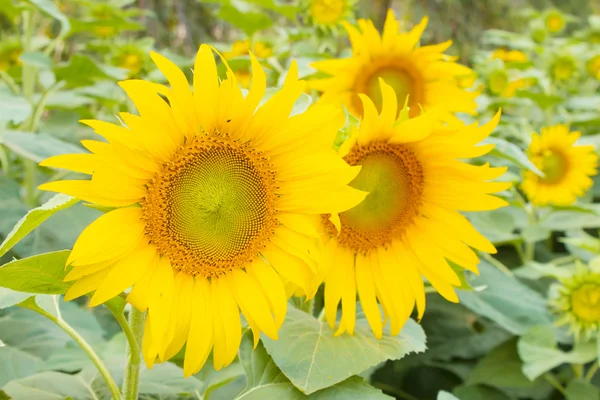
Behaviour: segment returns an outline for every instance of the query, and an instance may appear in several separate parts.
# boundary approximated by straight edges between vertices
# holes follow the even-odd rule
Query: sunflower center
[[[355,251],[367,252],[377,247],[388,244],[394,239],[399,238],[417,214],[423,190],[424,181],[422,166],[412,151],[405,146],[379,142],[363,146],[355,146],[345,158],[349,165],[362,165],[361,173],[349,184],[354,188],[370,192],[364,201],[352,209],[340,214],[342,228],[338,238],[339,244]],[[328,221],[327,224],[331,234],[335,233],[335,229]]]
[[[148,192],[142,203],[143,213],[150,242],[156,245],[161,255],[169,258],[174,269],[192,274],[201,274],[206,277],[217,276],[234,269],[242,267],[253,259],[268,241],[276,223],[275,214],[274,176],[270,163],[246,145],[225,138],[203,137],[193,139],[184,145],[154,178],[148,186]]]
[[[600,322],[600,284],[586,283],[574,291],[571,298],[572,309],[574,314],[580,319],[586,322]]]
[[[542,182],[547,183],[555,183],[561,180],[564,175],[566,168],[566,160],[564,156],[558,152],[554,151],[547,151],[542,158],[542,165],[541,169],[545,176],[541,180]]]

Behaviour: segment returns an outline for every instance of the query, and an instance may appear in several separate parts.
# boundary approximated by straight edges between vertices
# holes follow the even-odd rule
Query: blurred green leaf
[[[542,212],[539,219],[539,225],[544,228],[555,231],[575,230],[578,229],[600,227],[600,204],[591,204],[584,207],[567,207],[561,208],[555,207],[549,208]]]
[[[532,326],[544,324],[552,325],[553,319],[547,308],[545,299],[538,293],[514,278],[506,275],[482,259],[479,266],[480,276],[472,276],[471,281],[472,287],[483,287],[481,291],[460,291],[458,294],[462,304],[474,312],[491,319],[508,331],[514,334],[523,334]]]
[[[25,300],[31,296],[31,294],[14,291],[6,288],[0,287],[0,310],[6,308],[7,308],[20,303]],[[1,339],[1,333],[0,336]]]
[[[461,400],[512,400],[514,399],[509,397],[499,390],[487,386],[481,385],[468,385],[466,386],[460,386],[453,390],[456,395]]]
[[[32,355],[18,349],[8,346],[0,346],[0,388],[10,381],[23,378],[34,374],[39,371],[42,360],[38,357]]]
[[[26,52],[21,54],[19,58],[23,63],[23,64],[32,66],[44,69],[48,69],[52,67],[52,62],[51,58],[47,55],[41,52]]]
[[[490,143],[495,145],[494,149],[490,153],[490,154],[510,161],[520,167],[533,172],[540,176],[544,175],[529,159],[523,150],[518,146],[504,139],[496,137],[487,137],[481,144],[488,144]]]
[[[555,106],[562,103],[565,99],[563,97],[556,95],[549,95],[544,93],[536,92],[525,90],[519,90],[516,94],[517,97],[525,98],[529,99],[533,101],[541,108],[545,110]]]
[[[263,340],[265,347],[277,365],[296,387],[308,394],[330,386],[388,359],[399,359],[412,352],[423,352],[425,348],[425,336],[421,327],[411,319],[408,320],[400,334],[394,337],[389,335],[387,328],[381,341],[374,337],[364,316],[357,316],[354,335],[346,334],[334,337],[334,333],[325,322],[294,308],[289,308],[285,321],[279,332],[279,339],[275,341],[267,338]],[[345,368],[339,368],[339,356],[345,360]]]
[[[22,156],[38,163],[52,156],[63,154],[83,153],[83,148],[45,134],[38,134],[15,131],[8,131],[2,136],[0,136],[0,143],[3,143],[7,148]]]
[[[66,64],[56,66],[54,70],[57,80],[64,80],[72,87],[84,86],[93,84],[97,80],[102,79],[121,80],[126,78],[127,74],[126,70],[101,64],[93,60],[88,56],[80,54],[74,54]]]
[[[25,99],[25,97],[13,94],[7,87],[0,86],[0,121],[7,121],[15,124],[19,124],[25,121],[30,116],[33,111],[32,105]],[[2,139],[2,135],[0,133],[0,140]]]
[[[12,381],[2,388],[3,390],[14,399],[56,400],[61,399],[93,400],[98,399],[90,382],[84,379],[82,375],[73,375],[62,373],[49,371],[30,376],[19,380]]]
[[[50,0],[24,0],[40,9],[41,11],[55,19],[58,20],[61,26],[60,36],[65,36],[70,30],[70,23],[68,18],[62,13],[60,11],[55,3]]]
[[[273,24],[273,20],[269,16],[264,13],[251,11],[244,11],[233,5],[227,4],[223,4],[221,8],[218,16],[228,22],[245,32],[248,36],[252,36],[256,32],[268,28]]]
[[[592,384],[580,379],[575,379],[568,383],[565,396],[566,400],[600,400],[600,389]]]
[[[11,232],[7,235],[5,239],[0,245],[0,257],[8,252],[12,247],[45,221],[57,212],[70,207],[80,201],[72,197],[61,194],[57,194],[41,206],[30,210],[25,216],[20,219]]]
[[[438,393],[437,400],[461,400],[452,394],[448,392],[444,391],[441,391]]]
[[[597,351],[595,342],[581,343],[576,343],[573,349],[569,352],[564,352],[557,348],[555,335],[551,326],[548,325],[544,326],[535,326],[529,329],[519,340],[517,346],[519,354],[524,363],[522,371],[531,381],[556,367],[564,363],[584,364],[597,359]]]

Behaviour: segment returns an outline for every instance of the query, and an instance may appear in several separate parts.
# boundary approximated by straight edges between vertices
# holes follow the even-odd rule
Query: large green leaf
[[[81,54],[74,54],[67,63],[54,68],[57,81],[64,80],[72,87],[85,86],[93,84],[96,80],[105,79],[120,80],[126,78],[127,74],[126,70],[121,69],[100,64],[88,56]]]
[[[38,371],[42,361],[40,358],[13,347],[7,346],[2,346],[0,349],[0,388],[10,381],[23,378],[34,374]]]
[[[364,316],[358,314],[354,336],[346,334],[336,337],[327,323],[292,307],[279,331],[279,340],[263,339],[266,349],[282,372],[303,392],[309,394],[342,381],[388,359],[399,359],[412,352],[423,352],[425,348],[425,335],[421,327],[410,318],[399,335],[394,337],[386,333],[381,341],[374,337]],[[344,359],[343,365],[338,361]]]
[[[530,329],[520,339],[517,346],[519,354],[524,363],[522,370],[529,379],[533,380],[556,367],[564,363],[584,364],[597,359],[597,350],[595,342],[583,343],[577,343],[570,352],[564,352],[557,348],[555,334],[550,326],[535,326]]]
[[[14,399],[56,400],[65,399],[90,400],[97,400],[97,397],[90,382],[81,375],[72,375],[56,372],[49,371],[30,376],[19,380],[12,381],[6,385],[3,389],[6,393]]]
[[[600,400],[600,389],[592,384],[583,380],[579,379],[574,379],[567,385],[565,396],[566,400]]]
[[[508,276],[483,260],[479,266],[480,276],[472,276],[470,282],[472,287],[483,287],[481,291],[459,291],[459,297],[462,304],[476,313],[489,318],[511,333],[520,335],[524,333],[531,327],[535,325],[552,325],[553,319],[546,306],[546,300],[539,294],[513,277]]]
[[[577,229],[600,227],[600,204],[591,204],[584,206],[575,206],[559,208],[550,208],[546,210],[541,214],[539,224],[543,227],[550,230],[561,231]]]
[[[461,386],[453,390],[460,400],[483,400],[481,399],[490,400],[512,400],[514,399],[509,397],[499,390],[487,386],[481,385],[469,385],[467,386]]]
[[[33,110],[32,106],[24,97],[14,94],[6,87],[0,86],[0,121],[7,121],[19,124],[26,120],[31,114]],[[0,141],[2,137],[0,134]]]
[[[63,281],[66,272],[65,267],[69,253],[68,249],[63,251],[52,252],[13,261],[5,265],[0,268],[0,286],[13,290],[27,293],[48,294],[62,294],[66,292],[72,284]]]
[[[70,207],[78,202],[79,200],[72,197],[61,194],[57,194],[41,206],[33,209],[27,213],[24,217],[20,219],[13,229],[6,237],[0,246],[0,257],[10,250],[12,247],[41,224],[57,212]]]
[[[0,141],[8,148],[17,154],[34,161],[38,163],[52,156],[63,154],[83,153],[83,149],[80,147],[46,134],[38,134],[15,131],[8,131],[0,137]]]
[[[520,359],[516,348],[517,340],[511,339],[496,348],[484,357],[478,361],[465,383],[466,385],[485,384],[498,387],[529,387],[534,384],[520,371],[523,363]]]
[[[461,400],[449,392],[444,391],[441,391],[438,393],[437,400]]]
[[[20,303],[32,295],[28,293],[24,293],[1,287],[0,288],[0,310]]]
[[[269,27],[273,24],[273,20],[263,12],[255,11],[251,9],[246,10],[242,10],[236,6],[231,4],[223,4],[219,13],[219,17],[244,31],[248,36],[252,36],[255,32]]]
[[[246,388],[235,400],[257,400],[272,399],[301,400],[305,399],[314,400],[386,400],[391,399],[366,383],[362,378],[354,376],[332,386],[313,393],[307,396],[298,390],[280,370],[266,351],[262,343],[258,344],[257,348],[253,350],[253,341],[251,333],[247,331],[242,340],[239,357],[245,372],[247,383]]]
[[[179,367],[171,363],[165,363],[154,366],[151,370],[143,366],[140,372],[139,392],[142,393],[166,395],[185,392],[188,393],[201,392],[204,384],[198,379],[194,377],[183,378],[183,370]]]

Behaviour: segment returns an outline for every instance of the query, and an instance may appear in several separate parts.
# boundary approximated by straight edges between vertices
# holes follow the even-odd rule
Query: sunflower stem
[[[524,256],[523,263],[525,264],[529,262],[534,260],[535,242],[526,239],[525,242]],[[535,226],[537,223],[537,219],[536,210],[532,203],[526,205],[526,210],[528,218],[528,226]]]
[[[123,328],[128,340],[128,361],[126,367],[122,391],[123,395],[123,400],[137,400],[138,396],[139,376],[141,360],[141,351],[140,351],[145,319],[145,313],[138,311],[135,307],[131,307],[129,315],[129,323],[127,329]]]
[[[597,362],[595,362],[590,368],[587,373],[585,377],[585,381],[587,382],[591,382],[592,379],[597,371],[599,367],[599,363]]]
[[[69,335],[89,357],[106,383],[111,393],[113,399],[120,400],[121,398],[119,389],[110,373],[104,363],[88,342],[69,324],[62,318],[58,304],[58,297],[54,296],[56,311],[56,315],[50,313],[38,307],[27,307],[30,309],[44,316],[52,321]]]

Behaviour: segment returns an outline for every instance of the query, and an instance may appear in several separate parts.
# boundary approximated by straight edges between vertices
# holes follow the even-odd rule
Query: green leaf
[[[585,364],[597,358],[596,342],[581,343],[577,343],[570,352],[564,352],[557,348],[555,334],[550,326],[535,326],[526,332],[520,339],[517,346],[519,354],[524,363],[522,370],[525,375],[531,380],[535,379],[543,374],[564,363]]]
[[[25,121],[30,116],[33,111],[32,105],[23,97],[12,93],[8,88],[0,86],[0,121],[5,121],[12,122],[15,124],[19,124]],[[1,142],[2,135],[0,135],[0,140]]]
[[[566,400],[600,400],[600,389],[592,384],[580,379],[575,379],[570,381],[567,387],[565,396]]]
[[[454,389],[454,393],[457,395],[460,400],[483,400],[481,399],[490,400],[511,400],[514,398],[510,398],[497,389],[492,388],[487,386],[479,385],[470,385],[466,386],[461,386]]]
[[[23,64],[32,66],[37,67],[43,69],[50,69],[52,65],[52,61],[50,57],[42,52],[26,52],[21,54],[19,58],[23,63]]]
[[[6,308],[7,308],[20,303],[30,297],[31,297],[31,294],[14,291],[6,288],[0,287],[0,310]]]
[[[164,395],[178,393],[193,393],[196,391],[201,391],[203,384],[200,380],[194,377],[183,378],[183,370],[179,367],[171,363],[163,363],[154,366],[151,370],[145,367],[140,372],[139,389],[139,393],[156,394]]]
[[[245,372],[247,384],[243,392],[235,400],[255,400],[274,399],[297,400],[307,399],[314,400],[389,400],[390,398],[366,383],[362,378],[354,376],[328,388],[316,392],[308,396],[299,391],[280,370],[266,351],[262,343],[258,344],[257,348],[253,350],[253,341],[251,332],[245,332],[240,348],[239,358]]]
[[[540,176],[544,175],[529,159],[523,150],[518,146],[504,139],[496,137],[488,137],[481,143],[486,144],[492,143],[496,145],[490,154],[491,155],[508,160],[520,167],[533,172]]]
[[[61,24],[60,36],[65,36],[70,30],[70,24],[69,20],[58,8],[55,3],[50,0],[25,0],[34,5],[41,10],[41,11],[57,20]]]
[[[412,352],[423,352],[425,348],[425,335],[421,327],[411,319],[408,320],[401,333],[395,337],[385,334],[380,342],[374,337],[364,316],[357,316],[356,327],[353,336],[346,334],[336,337],[326,322],[317,319],[295,308],[290,308],[284,323],[279,332],[279,339],[275,341],[267,338],[263,340],[265,347],[277,365],[290,380],[302,391],[308,394],[333,385],[388,359],[399,359]],[[345,361],[342,369],[339,362],[340,358]]]
[[[8,346],[2,346],[0,349],[0,388],[10,381],[23,378],[34,374],[39,371],[42,360],[38,357],[32,355],[18,349]]]
[[[449,392],[444,391],[441,391],[438,393],[437,400],[461,400]]]
[[[3,387],[3,391],[14,399],[56,400],[65,399],[90,400],[98,400],[91,385],[80,375],[73,375],[56,372],[43,372],[41,373],[18,380],[12,381]]]
[[[511,333],[519,335],[524,333],[533,325],[552,325],[553,319],[546,306],[546,300],[539,294],[513,277],[509,277],[482,259],[479,266],[480,276],[471,275],[471,287],[481,287],[485,289],[478,291],[460,291],[458,294],[462,304],[474,312],[485,317],[489,318]]]
[[[38,163],[52,156],[63,154],[79,153],[83,153],[82,148],[49,135],[43,134],[38,134],[15,131],[8,131],[0,137],[0,143],[3,143],[7,148],[22,156]]]
[[[548,209],[546,213],[541,216],[539,222],[540,226],[550,230],[561,231],[588,228],[600,227],[600,204],[591,204],[584,207],[574,207],[554,208]]]
[[[266,14],[249,10],[241,10],[236,6],[228,4],[223,4],[219,13],[218,17],[228,22],[244,31],[248,36],[252,36],[256,32],[269,27],[273,24],[273,20]]]
[[[0,246],[0,257],[5,254],[16,244],[32,231],[57,212],[70,207],[77,203],[79,200],[75,198],[61,194],[57,194],[45,203],[42,205],[29,211],[24,217],[20,219],[13,229],[6,237]]]
[[[72,284],[63,281],[64,277],[66,273],[65,269],[66,261],[70,252],[67,250],[52,252],[13,261],[4,265],[0,269],[0,286],[16,291],[28,293],[51,294],[64,294]]]
[[[560,96],[554,95],[549,95],[544,93],[528,91],[529,90],[519,90],[516,94],[517,97],[523,98],[527,98],[535,102],[538,106],[544,110],[559,104],[563,102],[564,98]]]
[[[467,385],[484,384],[499,387],[528,387],[534,385],[521,371],[523,363],[520,359],[517,350],[517,339],[513,338],[499,346],[478,361],[465,383]]]
[[[100,64],[92,59],[88,56],[80,54],[74,54],[70,59],[68,63],[55,67],[54,70],[57,81],[64,80],[69,85],[73,87],[92,85],[96,81],[102,79],[120,80],[126,78],[127,74],[126,70],[121,69]]]

